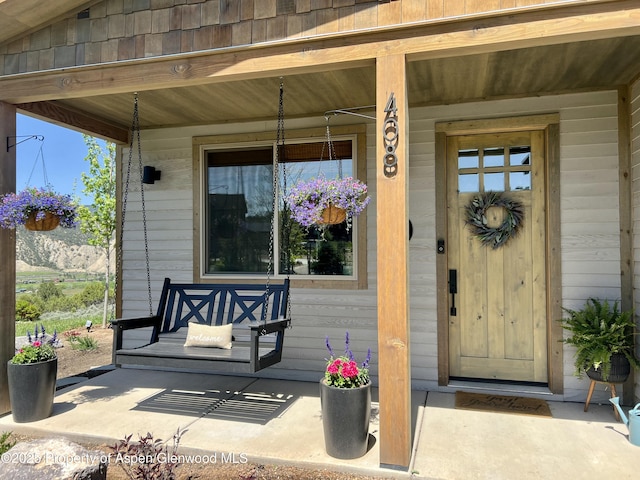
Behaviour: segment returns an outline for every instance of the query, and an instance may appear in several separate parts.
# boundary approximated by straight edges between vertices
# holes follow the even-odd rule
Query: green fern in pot
[[[563,309],[569,316],[561,321],[563,328],[570,332],[571,336],[564,339],[564,343],[572,345],[576,348],[575,359],[576,375],[580,377],[583,370],[589,374],[591,369],[600,374],[602,381],[609,381],[612,364],[612,357],[624,357],[634,368],[640,368],[640,363],[634,354],[634,334],[635,326],[632,311],[621,311],[617,300],[612,305],[606,300],[601,301],[595,298],[589,298],[582,310]]]

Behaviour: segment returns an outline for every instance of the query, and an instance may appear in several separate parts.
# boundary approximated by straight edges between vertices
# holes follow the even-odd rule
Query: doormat
[[[512,396],[485,394],[457,391],[455,399],[455,408],[461,409],[487,411],[501,413],[532,415],[552,417],[551,412],[546,401],[541,399]]]

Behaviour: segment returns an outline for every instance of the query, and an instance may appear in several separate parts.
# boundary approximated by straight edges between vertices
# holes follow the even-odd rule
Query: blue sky
[[[81,133],[23,115],[17,115],[17,136],[40,135],[45,137],[43,142],[32,139],[25,141],[17,146],[16,158],[17,170],[16,189],[20,191],[26,187],[45,187],[43,164],[43,157],[47,179],[53,190],[58,193],[75,195],[79,197],[82,204],[91,203],[82,192],[84,186],[81,179],[81,172],[88,172],[89,164],[84,159],[87,154],[87,148],[83,140]],[[17,142],[25,139],[18,137]]]

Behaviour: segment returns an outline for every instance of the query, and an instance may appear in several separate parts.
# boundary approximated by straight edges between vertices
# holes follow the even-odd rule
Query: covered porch
[[[331,124],[365,123],[370,139],[366,156],[367,179],[375,198],[368,210],[369,262],[364,275],[370,283],[359,299],[344,310],[356,318],[377,317],[362,323],[346,322],[347,328],[377,343],[374,377],[379,388],[379,454],[372,463],[409,469],[414,453],[428,443],[413,434],[421,431],[411,393],[415,383],[442,391],[422,397],[447,405],[449,380],[447,263],[436,252],[436,234],[445,213],[436,205],[442,155],[433,137],[410,144],[409,133],[421,129],[432,135],[430,123],[498,117],[552,113],[552,96],[563,95],[570,105],[572,94],[614,92],[617,138],[619,197],[618,274],[612,274],[611,290],[621,297],[623,308],[633,308],[633,272],[632,99],[640,68],[640,10],[634,1],[587,2],[466,16],[375,28],[224,48],[36,72],[0,76],[0,133],[3,138],[15,135],[15,113],[21,112],[75,128],[120,143],[120,158],[125,159],[134,94],[138,93],[143,141],[162,143],[164,130],[185,138],[215,133],[244,134],[244,129],[275,132],[278,86],[282,78],[285,85],[285,117],[299,128],[322,128],[326,112],[373,105],[367,112],[376,121],[338,114]],[[562,296],[561,251],[550,249],[548,391],[562,397],[571,368],[569,354],[558,346],[563,333],[558,323],[564,299],[573,300],[586,292]],[[294,335],[288,337],[289,361],[273,378],[286,378],[288,368],[303,379],[316,367],[322,367],[324,335],[303,305],[294,316]],[[14,237],[2,230],[0,248],[6,253],[0,280],[0,301],[11,306],[14,293]],[[384,159],[388,151],[384,141],[388,117],[384,108],[393,94],[397,108],[397,175],[385,176]],[[120,315],[136,309],[143,274],[125,263],[119,268],[130,273],[128,280],[133,287],[121,297]],[[15,150],[0,154],[3,166],[0,184],[4,192],[15,189]],[[3,353],[10,358],[14,313],[9,307],[2,312]],[[490,113],[495,102],[533,100],[546,99],[544,106],[503,104],[499,113]],[[623,390],[628,404],[638,395],[638,386],[632,378]],[[427,165],[435,175],[418,172],[411,178],[412,158]],[[428,213],[415,223],[415,236],[409,244],[409,220],[423,209]],[[411,257],[423,260],[425,270],[410,269]],[[165,176],[173,194],[185,185]],[[329,328],[344,331],[344,323],[330,318]],[[173,158],[155,153],[155,158],[171,166]],[[391,15],[401,2],[390,2],[387,13]],[[316,293],[300,288],[305,301]],[[434,117],[413,113],[433,109]],[[319,346],[313,351],[306,348],[313,339]],[[457,435],[444,435],[454,443]],[[443,427],[436,423],[425,430]]]
[[[627,439],[627,427],[616,421],[610,405],[593,404],[585,414],[582,403],[549,401],[552,417],[489,412],[455,409],[455,393],[415,391],[411,393],[411,429],[412,447],[407,472],[380,468],[380,411],[378,391],[374,389],[368,453],[356,460],[341,460],[330,457],[324,451],[318,383],[162,372],[130,369],[119,369],[59,391],[55,400],[54,413],[50,418],[29,424],[14,424],[9,415],[0,419],[0,430],[46,437],[64,437],[77,443],[110,445],[130,434],[135,438],[150,431],[155,437],[169,441],[178,429],[186,430],[180,442],[179,454],[207,457],[222,465],[226,462],[295,466],[308,469],[383,478],[469,478],[480,479],[599,478],[604,477],[631,479],[640,466],[637,450]],[[234,412],[231,403],[221,414],[197,412],[188,396],[209,394],[223,396],[237,392],[281,399],[286,406],[274,414],[251,418],[249,414]],[[171,412],[154,399],[172,392],[174,396]],[[108,471],[120,468],[110,462]]]

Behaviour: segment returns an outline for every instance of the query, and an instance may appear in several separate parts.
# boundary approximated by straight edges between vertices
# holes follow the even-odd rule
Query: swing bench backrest
[[[214,325],[234,324],[234,331],[248,330],[249,325],[258,325],[262,322],[284,318],[287,306],[289,282],[269,285],[267,309],[264,309],[266,284],[195,284],[173,283],[167,278],[164,283],[157,314],[162,320],[161,333],[175,332],[191,323]]]
[[[114,362],[116,366],[133,365],[230,373],[252,373],[279,362],[282,355],[284,332],[291,320],[286,318],[290,280],[285,279],[282,283],[260,284],[199,284],[171,283],[170,279],[165,279],[156,316],[133,319],[121,319],[114,321]],[[233,344],[231,349],[212,348],[184,346],[189,325],[195,323],[216,326],[233,324]],[[132,345],[125,337],[125,331],[144,329],[150,336],[141,344]]]

